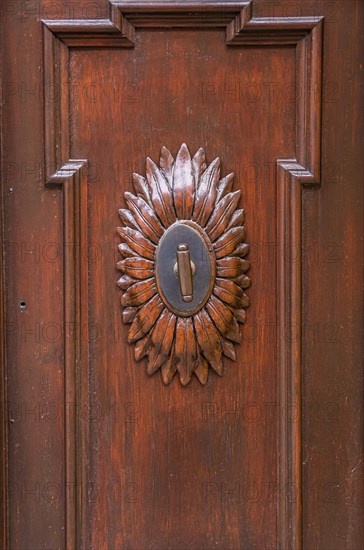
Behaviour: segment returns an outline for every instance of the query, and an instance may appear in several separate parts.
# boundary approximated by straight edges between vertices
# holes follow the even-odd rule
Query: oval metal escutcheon
[[[192,315],[202,308],[210,296],[215,278],[215,256],[212,245],[205,232],[194,222],[186,220],[177,222],[167,229],[159,243],[156,254],[156,264],[155,269],[157,286],[161,297],[168,308],[175,313],[185,317]],[[186,245],[190,255],[192,278],[192,299],[185,301],[181,289],[180,277],[183,275],[178,273],[177,253],[181,244]]]

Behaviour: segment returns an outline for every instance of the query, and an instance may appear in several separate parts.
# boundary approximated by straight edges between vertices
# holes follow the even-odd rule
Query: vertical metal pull
[[[184,302],[191,302],[193,299],[193,291],[192,268],[189,249],[187,244],[180,244],[177,248],[177,263],[178,275],[182,297]]]

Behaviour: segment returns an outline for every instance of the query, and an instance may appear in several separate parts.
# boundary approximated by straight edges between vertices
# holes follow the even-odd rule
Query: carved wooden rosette
[[[135,195],[127,191],[124,195],[129,209],[118,210],[124,226],[117,229],[123,241],[118,247],[123,259],[116,265],[123,274],[117,284],[125,292],[120,300],[123,308],[123,321],[131,324],[128,335],[128,343],[135,343],[135,360],[148,356],[147,372],[151,375],[160,368],[164,383],[168,384],[177,371],[183,385],[189,384],[193,372],[203,385],[207,382],[209,365],[221,376],[223,372],[223,355],[236,360],[234,342],[239,342],[241,337],[238,323],[243,323],[249,300],[244,291],[251,283],[245,273],[249,268],[249,262],[244,259],[250,247],[244,241],[244,211],[237,208],[241,191],[232,192],[233,172],[220,180],[220,159],[216,158],[210,165],[206,166],[204,149],[200,148],[191,159],[187,146],[182,144],[175,159],[166,147],[162,147],[159,168],[150,158],[146,159],[146,178],[133,173]],[[194,245],[201,246],[195,260],[200,262],[194,274],[195,294],[183,303],[175,277],[168,275],[170,246],[180,234],[182,241],[190,236]]]

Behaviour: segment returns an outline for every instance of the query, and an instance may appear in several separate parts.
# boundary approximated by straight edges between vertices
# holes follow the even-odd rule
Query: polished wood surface
[[[360,63],[363,9],[362,2],[213,2],[139,2],[80,1],[72,7],[43,0],[34,6],[5,3],[2,14],[2,159],[4,267],[4,368],[1,394],[6,404],[1,431],[3,478],[9,494],[4,503],[2,546],[15,549],[58,548],[154,550],[249,549],[354,549],[362,547],[361,455],[362,305],[362,156],[358,141],[363,132]],[[166,223],[177,213],[154,195],[158,216],[147,226],[145,239],[138,237],[138,216],[146,219],[152,179],[158,177],[153,161],[148,161],[150,181],[144,180],[146,156],[161,160],[168,181],[172,161],[184,141],[193,153],[203,146],[209,163],[218,155],[222,161],[222,174],[236,174],[217,190],[207,189],[209,216],[202,208],[198,215],[216,244],[216,283],[213,299],[191,319],[172,317],[150,283],[145,283],[129,251],[138,249],[145,270],[152,272],[152,257]],[[191,186],[179,187],[178,215],[191,214]],[[147,295],[154,308],[146,323],[135,323],[140,297]],[[160,318],[147,369],[144,360],[150,345],[138,335]],[[198,350],[192,335],[198,333],[197,343],[205,349],[196,377],[190,377]],[[117,270],[118,244],[123,255],[122,278]],[[216,325],[230,337],[216,341]],[[118,208],[124,229],[117,232]],[[205,164],[200,152],[195,166]],[[162,366],[162,381],[154,372]],[[238,322],[243,323],[240,344]]]

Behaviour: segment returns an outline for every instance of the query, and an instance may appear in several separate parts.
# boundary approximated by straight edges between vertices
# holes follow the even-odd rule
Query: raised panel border
[[[279,284],[278,293],[278,327],[298,327],[299,338],[294,339],[280,338],[278,350],[279,379],[277,400],[281,407],[295,403],[301,420],[301,402],[302,386],[301,329],[302,325],[301,202],[302,186],[319,187],[321,179],[321,129],[322,51],[323,17],[254,18],[253,2],[209,2],[202,5],[195,2],[176,3],[172,1],[154,2],[129,0],[128,2],[110,1],[110,20],[71,20],[43,21],[44,33],[44,86],[61,81],[62,75],[67,74],[69,47],[133,47],[137,28],[216,28],[226,27],[226,46],[296,46],[296,76],[297,86],[296,117],[296,156],[291,159],[278,159],[276,166],[277,198],[277,240],[279,248],[277,271]],[[45,109],[45,153],[46,181],[48,186],[62,186],[64,193],[64,242],[74,242],[74,248],[65,247],[65,321],[76,327],[87,326],[87,275],[79,260],[81,247],[87,243],[87,159],[69,159],[68,94],[68,89],[62,95],[59,109]],[[278,466],[278,548],[302,549],[301,432],[301,422],[288,422],[280,415],[278,454],[280,458]],[[85,410],[88,400],[87,350],[79,329],[74,341],[65,340],[65,401],[77,402]],[[87,478],[84,461],[88,438],[88,423],[86,418],[81,418],[76,426],[66,423],[66,480],[75,481],[78,487],[86,487]],[[80,548],[88,546],[86,514],[80,493],[74,503],[66,502],[66,548]],[[285,262],[283,251],[294,249],[297,261]],[[295,498],[287,499],[287,487],[295,487]]]

